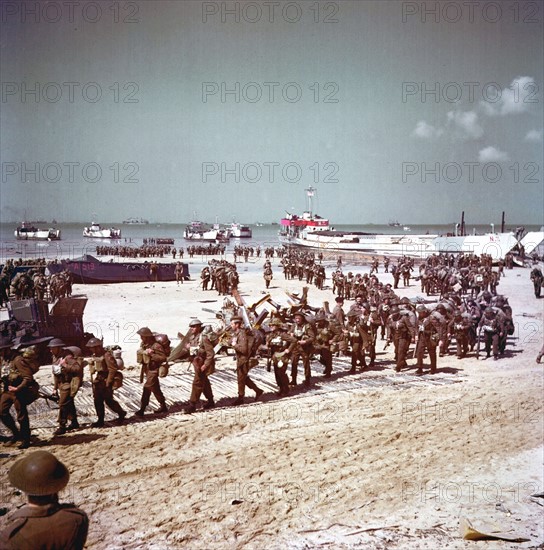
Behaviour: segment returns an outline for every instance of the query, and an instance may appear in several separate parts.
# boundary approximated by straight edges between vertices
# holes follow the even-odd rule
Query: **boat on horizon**
[[[79,284],[101,284],[135,282],[176,281],[175,270],[177,262],[163,263],[145,261],[141,262],[116,262],[112,261],[104,262],[91,255],[87,254],[79,258],[71,260],[64,259],[47,265],[48,274],[59,273],[66,270],[71,274],[73,282]],[[184,280],[189,280],[189,271],[188,264],[182,263]]]
[[[232,223],[227,225],[226,228],[231,238],[252,238],[252,231],[249,226],[238,223],[234,221]]]
[[[113,227],[109,228],[102,228],[100,224],[93,221],[89,227],[84,227],[83,232],[83,237],[95,238],[116,239],[121,238],[121,230]]]
[[[194,220],[185,227],[183,236],[185,240],[194,241],[214,243],[221,242],[228,242],[230,235],[226,230],[220,228],[218,223],[214,224],[213,226],[197,220]]]
[[[137,218],[133,217],[132,218],[128,218],[122,222],[123,224],[130,225],[145,225],[149,224],[149,220],[141,218]]]
[[[17,240],[43,240],[45,241],[60,240],[61,236],[61,229],[49,228],[45,229],[36,227],[36,222],[31,222],[23,221],[20,226],[15,229],[14,235]]]
[[[390,220],[388,223],[389,226],[392,227],[399,227],[402,225],[397,221],[399,220]]]
[[[307,209],[300,215],[287,213],[280,223],[279,240],[283,245],[314,249],[332,252],[358,252],[377,255],[405,256],[423,259],[439,253],[471,253],[476,255],[489,254],[495,262],[502,258],[518,244],[518,240],[513,232],[499,233],[488,233],[481,235],[461,235],[456,232],[461,224],[456,224],[455,232],[444,235],[432,234],[384,234],[354,231],[339,231],[330,226],[329,220],[313,213],[312,202],[317,190],[311,186],[306,189]]]

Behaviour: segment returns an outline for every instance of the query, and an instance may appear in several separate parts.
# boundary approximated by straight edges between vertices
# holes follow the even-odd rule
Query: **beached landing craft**
[[[220,229],[219,224],[215,223],[213,227],[201,221],[194,220],[189,224],[187,225],[184,231],[184,239],[186,240],[204,242],[228,242],[230,235],[227,230]]]
[[[61,260],[55,263],[48,264],[47,269],[50,275],[66,270],[72,275],[72,282],[79,284],[99,284],[133,282],[143,282],[172,281],[176,280],[175,271],[176,263],[164,263],[134,262],[103,262],[88,254],[80,258],[72,260]],[[183,278],[188,281],[189,277],[188,264],[183,263]]]
[[[311,186],[306,189],[308,208],[302,215],[289,214],[281,220],[281,228],[279,234],[279,240],[283,245],[310,248],[331,252],[341,251],[383,255],[400,256],[404,255],[416,258],[425,258],[431,255],[441,253],[459,253],[490,254],[495,262],[501,259],[519,243],[513,232],[501,233],[487,233],[483,235],[451,235],[443,236],[428,234],[413,235],[401,234],[392,235],[361,232],[346,232],[334,230],[328,220],[312,213],[312,200],[317,190]]]
[[[121,230],[116,228],[110,228],[104,229],[97,223],[93,221],[90,227],[84,227],[83,232],[83,237],[98,238],[117,239],[121,238]]]
[[[19,240],[46,240],[50,241],[55,240],[60,240],[61,236],[61,230],[53,228],[43,229],[38,228],[29,222],[22,222],[20,226],[14,231],[15,238]]]

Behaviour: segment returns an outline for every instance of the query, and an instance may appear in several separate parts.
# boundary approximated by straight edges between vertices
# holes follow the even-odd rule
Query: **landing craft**
[[[301,215],[289,214],[282,218],[279,239],[283,245],[314,249],[331,252],[359,252],[379,255],[404,256],[423,259],[439,253],[457,254],[461,253],[478,255],[489,254],[495,262],[503,258],[519,244],[515,232],[489,233],[482,235],[471,235],[457,234],[460,225],[456,223],[456,234],[443,236],[436,234],[383,234],[363,232],[348,232],[338,231],[330,226],[329,220],[312,213],[312,202],[317,190],[311,186],[306,189],[308,208]],[[537,241],[539,236],[533,236],[532,240]],[[407,225],[405,231],[409,230]]]

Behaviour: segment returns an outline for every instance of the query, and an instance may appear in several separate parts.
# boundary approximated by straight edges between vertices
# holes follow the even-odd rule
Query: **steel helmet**
[[[50,348],[58,347],[63,348],[66,346],[65,342],[58,338],[54,338],[48,343],[47,347]]]
[[[102,341],[94,337],[93,337],[86,343],[86,347],[90,348],[102,346],[103,345]]]
[[[9,472],[8,477],[13,486],[19,489],[28,495],[37,496],[43,496],[58,493],[67,485],[70,475],[66,467],[51,452],[40,450],[31,453],[14,463]]]

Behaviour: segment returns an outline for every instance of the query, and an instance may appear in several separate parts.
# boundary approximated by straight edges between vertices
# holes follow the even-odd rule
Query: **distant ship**
[[[61,230],[53,228],[42,229],[35,226],[35,222],[22,222],[20,226],[15,229],[14,234],[15,238],[19,240],[60,240],[61,236]]]
[[[111,227],[106,229],[102,228],[99,224],[93,221],[89,227],[84,227],[83,232],[83,237],[96,238],[117,239],[121,238],[121,229]]]
[[[233,221],[232,223],[226,226],[226,228],[231,237],[236,238],[252,238],[252,231],[249,226],[240,224]]]
[[[362,232],[347,232],[334,230],[328,220],[312,213],[312,201],[317,189],[310,187],[306,189],[308,208],[302,215],[289,214],[281,220],[279,239],[283,245],[309,248],[334,252],[360,252],[379,255],[406,256],[417,258],[423,258],[440,253],[459,253],[488,254],[496,261],[502,258],[517,245],[518,240],[513,232],[503,233],[487,233],[483,235],[451,235],[443,236],[428,234],[413,235],[399,234],[382,234]]]
[[[194,220],[189,224],[187,225],[184,231],[184,239],[189,241],[214,242],[228,242],[230,235],[226,230],[220,228],[218,223],[213,226],[200,221]]]
[[[389,226],[394,227],[400,227],[401,224],[396,220],[390,220],[388,223]]]
[[[149,220],[141,218],[136,218],[132,217],[127,219],[122,222],[123,224],[132,225],[145,225],[149,224]]]

